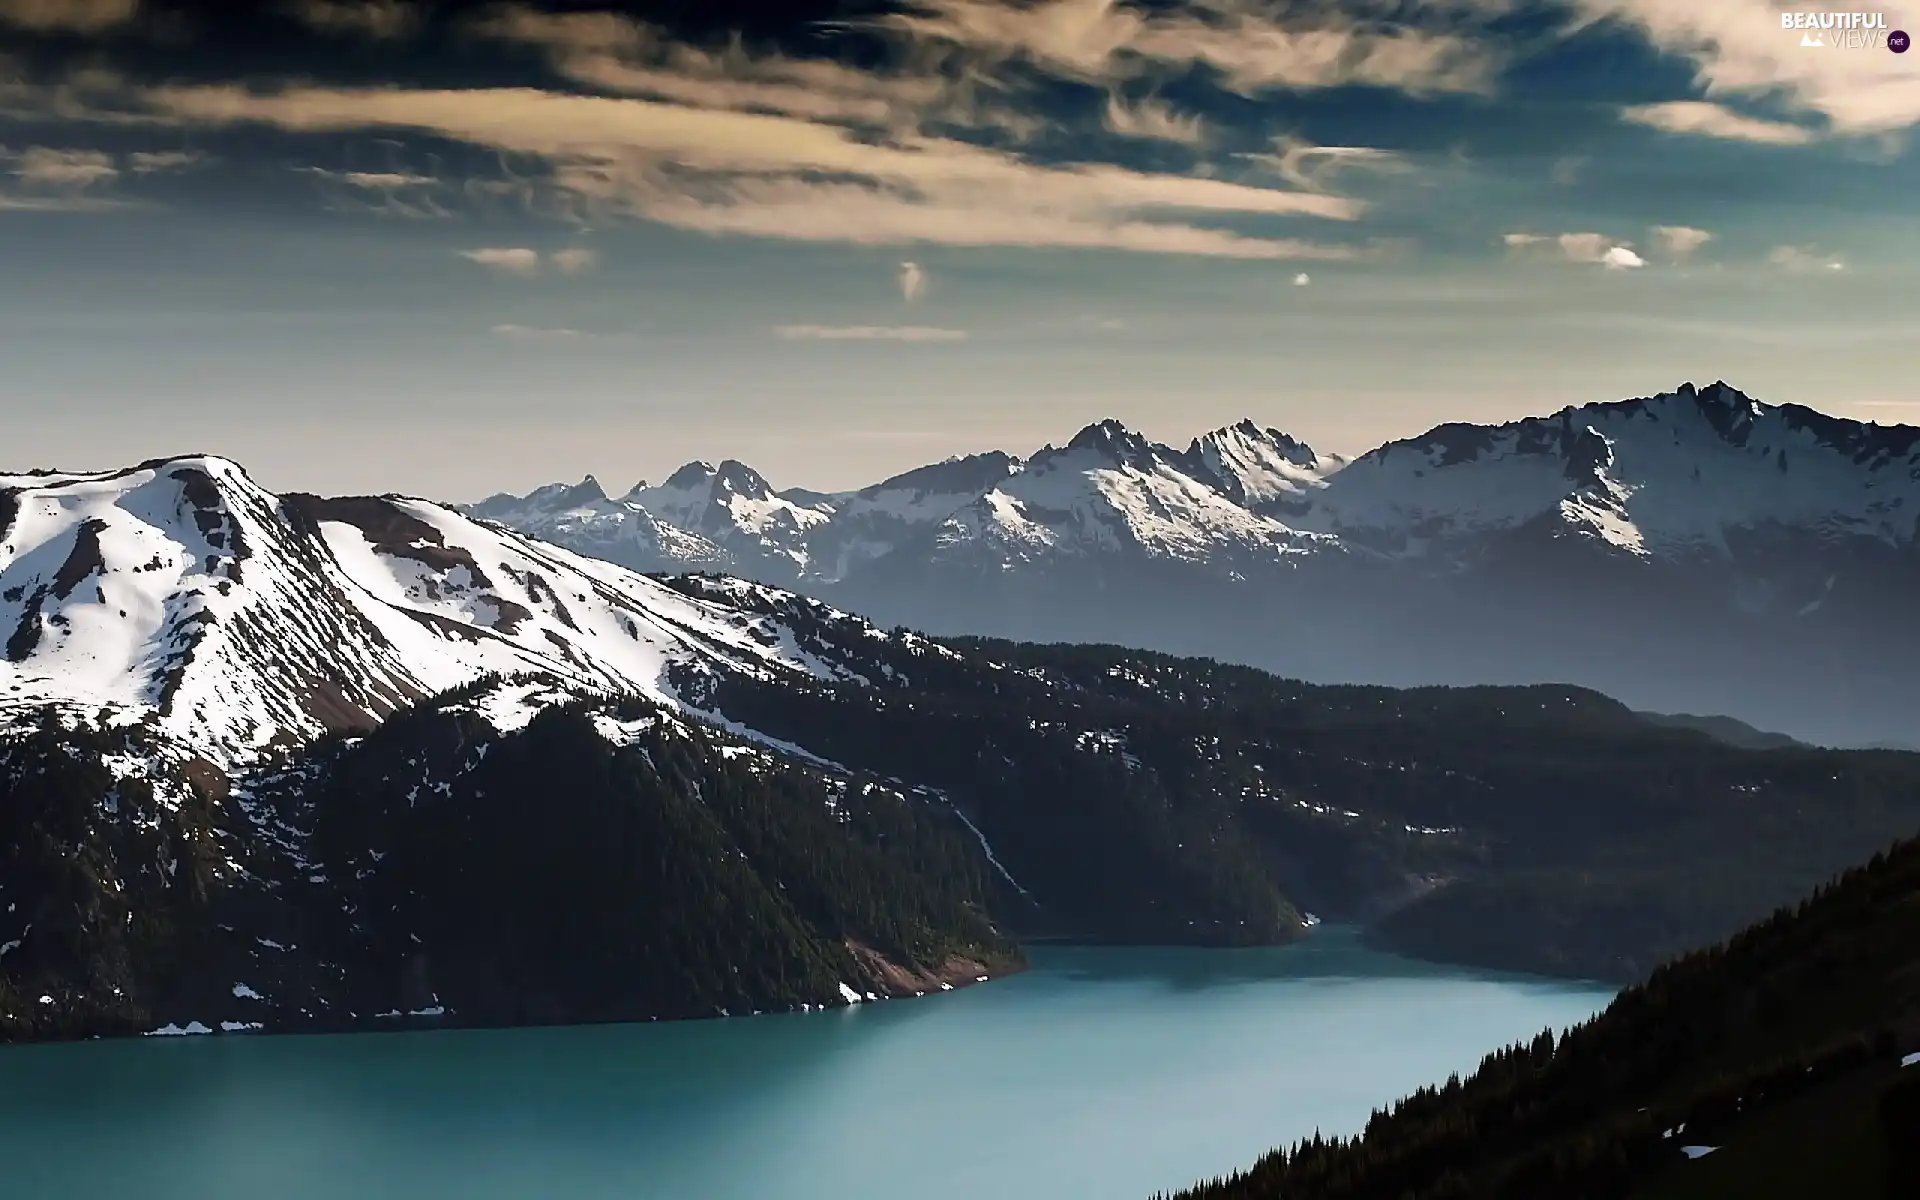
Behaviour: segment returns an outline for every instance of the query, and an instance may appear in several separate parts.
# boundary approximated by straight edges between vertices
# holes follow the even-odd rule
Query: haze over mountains
[[[484,501],[468,512],[640,570],[716,570],[798,588],[888,624],[1043,641],[1106,641],[1243,662],[1318,681],[1405,684],[1564,681],[1595,687],[1643,709],[1720,713],[1830,744],[1911,743],[1920,704],[1908,675],[1920,634],[1906,614],[1920,588],[1920,429],[1839,419],[1796,404],[1764,404],[1721,382],[1642,398],[1582,405],[1503,425],[1446,424],[1347,461],[1248,420],[1170,448],[1109,420],[1023,459],[995,451],[933,464],[847,494],[778,489],[744,463],[688,464],[664,482],[611,497],[592,479]]]

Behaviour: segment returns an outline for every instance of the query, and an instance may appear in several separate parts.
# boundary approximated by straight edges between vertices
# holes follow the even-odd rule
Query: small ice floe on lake
[[[265,1026],[260,1022],[221,1021],[220,1028],[223,1033],[236,1033],[262,1030]]]
[[[1902,1068],[1913,1066],[1920,1063],[1920,1052],[1916,1052],[1908,1054],[1902,1058],[1900,1064]]]
[[[862,1003],[862,997],[860,993],[842,981],[839,985],[840,994],[848,1005]]]
[[[1719,1147],[1692,1145],[1694,1146],[1683,1146],[1682,1151],[1690,1159],[1698,1159],[1715,1151]]]

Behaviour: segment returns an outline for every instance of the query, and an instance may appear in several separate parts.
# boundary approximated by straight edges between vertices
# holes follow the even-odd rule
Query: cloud
[[[331,35],[357,36],[377,40],[397,40],[412,35],[421,25],[420,11],[402,0],[291,0],[280,9],[286,15],[315,31]]]
[[[1164,141],[1192,147],[1202,147],[1210,142],[1210,133],[1204,121],[1196,114],[1180,113],[1164,100],[1150,96],[1131,103],[1117,91],[1108,94],[1103,116],[1104,128],[1115,134],[1136,139]]]
[[[1663,252],[1673,259],[1685,259],[1714,236],[1709,231],[1688,226],[1658,225],[1652,227],[1652,231]]]
[[[1502,235],[1502,243],[1515,253],[1527,257],[1545,257],[1561,261],[1597,265],[1610,269],[1630,269],[1645,266],[1645,261],[1629,244],[1596,232],[1569,232],[1551,236],[1527,232],[1510,232]]]
[[[1696,82],[1708,98],[1783,99],[1795,111],[1822,117],[1832,133],[1869,134],[1905,128],[1920,122],[1920,78],[1905,55],[1831,48],[1816,52],[1799,47],[1800,32],[1781,29],[1779,5],[1770,0],[1573,0],[1585,20],[1616,23],[1637,30],[1655,47],[1693,62]],[[1712,128],[1687,131],[1714,133]]]
[[[1265,168],[1293,186],[1308,192],[1324,192],[1332,187],[1335,175],[1344,169],[1358,167],[1387,172],[1403,172],[1411,169],[1403,158],[1389,150],[1359,146],[1318,145],[1293,135],[1282,135],[1273,139],[1274,152],[1241,155],[1243,159]]]
[[[1352,249],[1289,238],[1252,237],[1184,222],[1186,214],[1300,216],[1352,222],[1366,206],[1341,196],[1134,170],[1110,164],[1041,165],[996,148],[916,133],[879,140],[839,127],[768,114],[705,110],[639,99],[561,94],[533,89],[432,90],[294,87],[264,94],[233,85],[148,88],[134,98],[159,118],[191,126],[262,124],[301,133],[408,128],[547,163],[542,185],[558,191],[592,217],[633,216],[700,232],[878,245],[1057,246],[1248,258],[1345,259]]]
[[[1549,177],[1553,183],[1565,186],[1570,186],[1577,182],[1580,172],[1589,163],[1585,156],[1562,156],[1554,161],[1549,172]]]
[[[567,341],[576,340],[584,336],[581,331],[572,328],[534,327],[516,324],[495,324],[489,331],[496,336],[520,340],[539,341]]]
[[[918,326],[843,326],[789,325],[777,327],[774,334],[785,340],[869,341],[936,342],[954,342],[967,340],[969,334],[963,330]]]
[[[1806,246],[1782,245],[1773,248],[1768,254],[1768,263],[1794,272],[1830,272],[1844,270],[1844,262],[1836,256],[1828,255]]]
[[[442,181],[434,177],[401,170],[374,171],[340,170],[310,166],[297,169],[322,181],[327,189],[329,206],[340,210],[370,212],[381,215],[415,219],[448,217],[452,214],[436,198],[434,193],[443,187]]]
[[[61,149],[46,147],[31,147],[13,157],[15,162],[13,172],[23,184],[31,188],[65,190],[82,190],[114,182],[121,174],[110,155],[100,151]]]
[[[904,300],[910,303],[917,301],[923,293],[926,285],[926,274],[917,262],[907,261],[900,264],[898,270],[898,281]]]
[[[207,162],[206,156],[196,151],[160,151],[152,152],[134,151],[126,156],[127,169],[137,175],[147,175],[187,169]]]
[[[585,247],[572,247],[553,252],[549,257],[553,265],[564,275],[580,275],[592,271],[598,264],[599,258],[596,250]]]
[[[1672,101],[1627,107],[1620,113],[1624,120],[1672,133],[1700,135],[1774,145],[1800,145],[1813,141],[1814,132],[1802,126],[1746,116],[1718,104],[1704,101]]]
[[[1310,284],[1310,276],[1306,273],[1302,272],[1295,275],[1292,280],[1293,286],[1306,286]]]
[[[99,34],[130,24],[140,16],[141,0],[0,0],[0,24],[36,33]]]
[[[905,12],[878,18],[874,25],[919,45],[947,46],[984,71],[1015,61],[1067,80],[1105,85],[1148,76],[1172,76],[1197,67],[1209,69],[1224,88],[1248,96],[1270,90],[1309,90],[1359,85],[1392,88],[1412,94],[1486,93],[1503,60],[1493,44],[1442,28],[1406,24],[1406,6],[1390,6],[1401,21],[1369,19],[1370,14],[1321,6],[1275,14],[1259,0],[1196,0],[1179,10],[1147,11],[1108,0],[1043,0],[1017,5],[997,0],[912,0]]]
[[[540,265],[540,254],[531,248],[480,248],[460,251],[461,257],[504,274],[525,277],[530,277],[538,273]]]

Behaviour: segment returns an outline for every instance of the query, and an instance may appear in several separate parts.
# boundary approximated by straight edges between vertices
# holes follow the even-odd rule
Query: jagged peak
[[[662,486],[682,490],[689,490],[703,486],[710,481],[717,471],[715,466],[702,460],[694,460],[683,465],[667,478]],[[636,491],[646,486],[645,480],[635,487]]]
[[[1206,433],[1192,440],[1188,454],[1201,454],[1230,442],[1252,443],[1270,447],[1286,460],[1302,467],[1310,467],[1318,464],[1319,456],[1310,445],[1280,430],[1261,426],[1250,417]]]
[[[756,499],[764,499],[773,496],[773,489],[768,480],[752,467],[735,459],[726,459],[712,472],[712,482],[716,491],[723,491]]]
[[[1022,465],[1019,457],[996,450],[970,455],[949,457],[941,462],[920,467],[890,477],[863,490],[862,495],[875,495],[889,491],[947,492],[954,493],[981,491],[1016,473]]]

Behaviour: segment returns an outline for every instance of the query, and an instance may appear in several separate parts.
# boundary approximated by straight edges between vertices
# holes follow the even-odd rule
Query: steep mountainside
[[[1024,461],[981,455],[917,499],[910,520],[875,523],[860,498],[814,494],[781,520],[760,507],[704,508],[692,530],[735,547],[724,570],[793,586],[879,620],[937,632],[1047,641],[1107,641],[1246,663],[1316,680],[1400,685],[1572,681],[1655,711],[1722,713],[1824,744],[1904,744],[1920,718],[1920,694],[1893,665],[1920,653],[1920,630],[1903,615],[1920,586],[1920,429],[1855,423],[1794,405],[1766,406],[1721,383],[1491,426],[1449,424],[1347,461],[1248,422],[1210,432],[1179,451],[1107,421]],[[594,552],[531,500],[487,509],[496,519]],[[626,564],[669,571],[713,566],[669,549]],[[683,521],[640,500],[633,520]]]
[[[0,633],[0,1037],[40,1037],[177,1028],[347,1028],[400,1020],[482,1023],[688,1016],[819,1005],[956,986],[1018,966],[1014,934],[1211,945],[1269,944],[1303,936],[1306,914],[1374,922],[1393,945],[1437,957],[1622,979],[1719,934],[1920,822],[1920,756],[1739,750],[1693,729],[1657,726],[1603,696],[1566,687],[1413,692],[1317,687],[1243,668],[1117,649],[931,641],[765,585],[708,575],[652,579],[422,500],[270,494],[229,461],[188,457],[105,473],[0,476]],[[1160,487],[1158,451],[1116,473],[1115,486]]]
[[[1375,1115],[1359,1139],[1313,1140],[1268,1156],[1246,1173],[1184,1193],[1195,1200],[1437,1200],[1441,1198],[1620,1200],[1630,1198],[1891,1200],[1920,1194],[1920,841],[1908,841],[1721,946],[1687,955],[1625,991],[1598,1018],[1557,1038],[1554,1031],[1489,1055],[1475,1074],[1424,1090]]]

